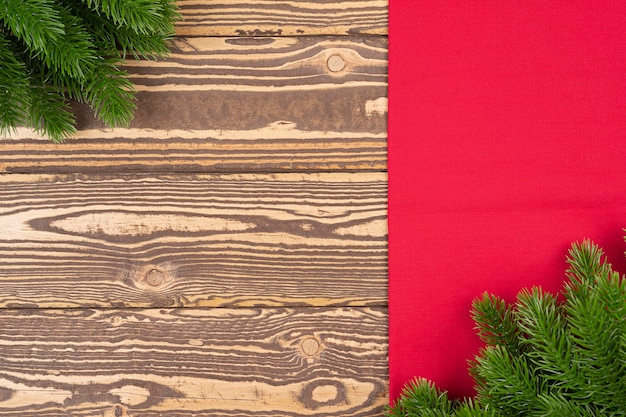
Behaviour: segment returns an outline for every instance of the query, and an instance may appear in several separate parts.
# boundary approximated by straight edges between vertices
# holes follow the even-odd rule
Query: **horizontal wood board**
[[[0,416],[156,417],[221,416],[380,416],[387,400],[387,313],[385,308],[299,308],[281,309],[67,310],[0,310],[0,321],[2,352],[0,356]]]
[[[355,35],[359,34],[386,35],[388,31],[388,0],[250,0],[246,1],[236,0],[177,0],[182,19],[177,23],[177,34],[184,36],[284,36],[315,35]]]
[[[83,105],[74,105],[80,131],[66,143],[55,145],[28,129],[20,129],[9,139],[0,140],[0,173],[198,172],[262,172],[352,170],[386,170],[387,108],[387,40],[383,37],[176,38],[172,57],[164,62],[129,61],[127,68],[137,91],[137,108],[134,120],[128,129],[109,130],[93,118],[92,111]]]
[[[9,308],[44,307],[253,306],[324,306],[333,305],[356,306],[387,305],[387,268],[386,173],[295,174],[275,174],[168,176],[111,175],[107,176],[70,175],[0,175],[0,306]]]

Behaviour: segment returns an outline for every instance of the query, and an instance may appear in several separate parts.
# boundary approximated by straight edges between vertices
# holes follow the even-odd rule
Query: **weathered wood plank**
[[[273,306],[386,305],[387,267],[386,173],[338,173],[334,174],[218,175],[194,176],[57,176],[12,174],[0,176],[0,306],[6,307]]]
[[[178,0],[177,3],[183,19],[177,24],[177,32],[184,36],[281,36],[316,35],[348,35],[361,34],[384,35],[388,34],[388,0],[299,0],[295,1],[273,0]]]
[[[166,416],[378,416],[387,400],[387,312],[385,308],[300,308],[280,309],[68,310],[0,310],[1,347],[0,364],[0,416],[79,416],[83,417]]]
[[[176,52],[170,60],[157,62],[129,62],[128,68],[137,87],[138,106],[135,119],[129,129],[103,130],[103,125],[92,118],[91,111],[83,106],[76,106],[80,131],[67,143],[54,145],[27,129],[21,129],[9,140],[0,140],[0,172],[17,173],[93,173],[130,171],[155,172],[272,172],[290,170],[383,170],[386,166],[387,64],[387,41],[379,37],[366,38],[193,38],[176,40]]]

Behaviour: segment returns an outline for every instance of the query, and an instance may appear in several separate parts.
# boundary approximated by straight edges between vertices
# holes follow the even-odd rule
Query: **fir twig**
[[[122,66],[127,55],[140,59],[165,58],[168,54],[168,40],[174,35],[174,23],[179,17],[173,0],[0,0],[0,111],[0,134],[7,136],[19,126],[28,125],[58,142],[75,132],[74,119],[66,100],[71,99],[88,103],[99,118],[109,127],[128,126],[133,117],[135,106],[134,88]]]
[[[626,416],[626,357],[623,343],[626,332],[626,281],[610,269],[610,265],[603,261],[601,249],[587,240],[572,249],[568,262],[577,272],[565,290],[565,309],[569,318],[576,367],[585,381],[585,385],[576,393],[576,397],[582,401],[595,404],[605,415],[620,410]]]
[[[75,120],[66,101],[58,92],[46,85],[31,85],[32,99],[30,109],[30,113],[29,124],[39,132],[47,134],[53,142],[61,142],[68,134],[75,132],[74,124]]]
[[[7,29],[11,31],[17,38],[23,40],[33,51],[45,51],[50,43],[58,40],[63,37],[65,31],[65,27],[61,19],[59,8],[53,0],[0,0],[0,17]]]
[[[542,379],[550,383],[553,389],[561,388],[565,389],[572,384],[582,384],[579,378],[573,363],[571,340],[566,320],[561,307],[553,295],[544,292],[539,288],[533,288],[529,290],[523,290],[518,294],[517,313],[519,329],[523,333],[522,342],[527,346],[525,353]]]
[[[20,125],[26,122],[27,110],[30,105],[30,84],[25,63],[19,60],[11,49],[10,44],[1,30],[0,33],[0,134],[4,135],[8,135]]]
[[[402,394],[402,399],[398,401],[387,410],[387,416],[392,417],[421,416],[428,417],[443,417],[451,415],[453,408],[453,403],[448,398],[447,392],[442,392],[437,389],[434,384],[424,379],[417,379],[408,383]]]
[[[138,34],[148,35],[165,30],[170,30],[169,24],[171,16],[167,7],[170,2],[147,0],[127,0],[123,1],[115,0],[81,0],[83,4],[87,5],[90,9],[104,15],[117,25],[131,28]]]
[[[525,356],[513,356],[503,347],[499,345],[484,348],[475,361],[475,368],[472,373],[480,376],[481,380],[486,381],[484,386],[477,387],[477,399],[479,403],[499,411],[503,416],[524,416],[531,410],[536,397],[541,390],[541,385],[531,365]]]
[[[471,315],[476,325],[475,327],[481,340],[488,345],[502,345],[513,355],[519,355],[522,349],[519,338],[519,332],[514,312],[502,298],[486,293],[480,298],[475,300],[472,305]]]
[[[101,60],[96,70],[85,86],[86,96],[86,100],[94,110],[97,117],[102,120],[107,124],[113,126],[126,126],[131,122],[135,108],[132,84],[126,77],[127,73],[119,68],[119,62],[114,59]]]

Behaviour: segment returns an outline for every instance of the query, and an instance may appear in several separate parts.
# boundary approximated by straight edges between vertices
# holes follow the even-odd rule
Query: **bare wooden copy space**
[[[76,105],[80,132],[65,144],[53,144],[24,128],[0,144],[0,416],[378,416],[387,402],[387,216],[386,212],[387,0],[178,0],[183,17],[168,61],[127,63],[137,89],[138,109],[131,127],[109,131],[93,119],[88,109]]]

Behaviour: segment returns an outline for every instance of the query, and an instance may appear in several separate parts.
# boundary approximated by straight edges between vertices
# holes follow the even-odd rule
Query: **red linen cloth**
[[[625,272],[623,229],[626,225],[626,1],[612,1],[390,0],[389,182],[390,364],[391,400],[396,398],[403,384],[415,376],[430,378],[454,397],[473,394],[472,381],[467,372],[467,362],[481,346],[469,314],[472,300],[487,290],[512,301],[519,289],[538,284],[551,291],[560,291],[566,267],[565,258],[571,242],[589,237],[602,246],[616,269]]]

